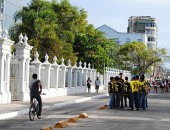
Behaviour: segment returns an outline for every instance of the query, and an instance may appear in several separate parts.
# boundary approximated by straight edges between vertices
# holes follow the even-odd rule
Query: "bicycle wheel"
[[[31,104],[29,110],[29,117],[31,121],[33,121],[35,116],[35,108],[34,104]]]
[[[37,117],[38,117],[39,109],[39,105],[37,103],[37,106],[35,108]]]

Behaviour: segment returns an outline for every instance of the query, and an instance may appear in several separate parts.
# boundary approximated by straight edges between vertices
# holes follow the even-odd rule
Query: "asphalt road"
[[[135,111],[123,110],[98,110],[98,106],[99,107],[108,103],[108,97],[107,97],[96,99],[91,100],[87,102],[66,106],[60,108],[56,108],[49,110],[44,110],[43,113],[42,119],[37,119],[37,118],[33,121],[29,120],[28,114],[22,115],[16,118],[7,120],[0,121],[0,130],[35,130],[39,130],[46,127],[53,126],[58,122],[62,120],[67,120],[72,117],[77,116],[81,113],[85,112],[86,113],[88,114],[89,118],[81,119],[76,123],[69,123],[69,126],[68,126],[62,130],[170,130],[170,94],[152,94],[148,96],[148,100],[149,108],[146,110]]]

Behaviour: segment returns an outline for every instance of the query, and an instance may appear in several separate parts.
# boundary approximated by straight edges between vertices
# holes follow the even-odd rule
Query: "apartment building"
[[[156,19],[151,17],[152,16],[131,16],[128,21],[127,33],[139,33],[146,34],[147,38],[147,47],[150,48],[155,48],[157,45],[157,33],[158,29],[157,28]]]
[[[132,42],[136,41],[141,42],[147,44],[147,38],[146,34],[142,33],[125,33],[119,32],[106,25],[103,25],[99,27],[96,29],[105,33],[106,38],[110,39],[114,39],[116,43],[120,45],[128,43],[128,42]]]

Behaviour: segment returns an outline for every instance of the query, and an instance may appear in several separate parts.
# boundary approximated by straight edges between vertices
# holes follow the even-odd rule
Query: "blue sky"
[[[70,0],[71,4],[77,6],[86,10],[88,15],[88,22],[89,24],[93,24],[96,28],[104,24],[105,24],[111,27],[119,32],[127,32],[128,20],[130,16],[150,16],[157,19],[156,20],[158,28],[158,47],[163,48],[168,48],[166,49],[170,51],[170,5],[170,0]]]
[[[170,0],[70,0],[71,4],[77,6],[86,10],[88,15],[88,20],[89,24],[93,24],[96,28],[104,24],[108,25],[114,29],[119,32],[127,32],[128,20],[130,16],[150,16],[156,19],[158,30],[157,43],[159,48],[166,48],[168,52],[169,56],[170,54],[170,4]],[[164,64],[165,67],[170,69],[170,64],[169,62]]]

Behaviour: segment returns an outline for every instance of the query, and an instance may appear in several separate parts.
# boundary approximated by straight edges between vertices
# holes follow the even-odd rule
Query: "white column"
[[[20,101],[25,101],[30,99],[29,97],[29,93],[28,89],[29,85],[29,80],[27,76],[28,76],[29,70],[29,66],[27,66],[29,61],[30,61],[30,52],[32,48],[32,46],[28,45],[27,40],[28,40],[27,36],[23,37],[21,33],[19,37],[19,42],[16,44],[14,46],[16,50],[16,53],[19,57],[19,97],[18,97]],[[24,43],[23,41],[24,39]]]
[[[76,67],[73,68],[74,73],[73,86],[74,87],[76,88],[76,94],[77,92],[77,74],[78,68]]]
[[[60,67],[62,70],[62,80],[63,78],[62,86],[61,87],[65,89],[65,85],[66,77],[66,67],[64,63],[64,58],[61,59],[61,63]]]
[[[68,67],[67,65],[68,73],[68,88],[71,88],[72,86],[72,67],[70,63],[72,62],[69,60],[68,61]]]
[[[88,78],[86,65],[86,61],[84,64],[83,71],[84,69],[84,79],[83,80],[86,87],[86,82]]]
[[[79,78],[80,82],[79,80],[79,86],[82,87],[82,73],[83,75],[82,70],[83,70],[82,66],[82,62],[80,60],[79,65],[79,69],[78,67],[79,71]]]
[[[7,37],[7,30],[6,32],[5,30],[3,38],[1,35],[0,36],[0,104],[6,103],[10,103],[11,101],[11,94],[9,90],[10,74],[10,58],[11,52],[10,52],[11,50],[10,49],[14,42],[14,41],[9,40]],[[0,34],[3,33],[0,30]]]
[[[45,79],[46,79],[44,83],[44,87],[42,88],[49,90],[50,88],[50,69],[51,65],[48,60],[49,58],[50,57],[46,54],[45,58],[45,62],[41,65],[45,66]]]
[[[53,59],[54,63],[50,66],[54,67],[54,87],[57,91],[58,87],[58,72],[59,66],[56,61],[57,61],[56,55]]]
[[[39,56],[38,52],[36,50],[36,53],[34,55],[34,61],[30,63],[32,64],[30,65],[34,65],[36,70],[35,69],[35,73],[36,73],[38,77],[36,78],[41,79],[41,67],[42,63],[40,62],[38,58]]]

